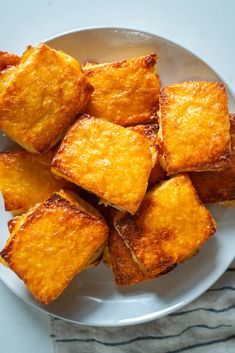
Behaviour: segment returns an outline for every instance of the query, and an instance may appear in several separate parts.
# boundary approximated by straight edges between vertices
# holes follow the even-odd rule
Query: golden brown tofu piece
[[[163,169],[160,162],[160,158],[162,154],[162,151],[159,145],[158,138],[158,124],[155,123],[153,124],[137,125],[128,127],[128,129],[130,129],[144,136],[147,140],[149,144],[150,150],[152,154],[152,167],[153,165],[149,178],[149,185],[151,186],[161,181],[166,177],[166,173]]]
[[[155,112],[157,111],[159,100],[160,82],[155,67],[157,59],[157,54],[134,58],[117,62],[93,65],[84,68],[84,73],[87,78],[95,90],[92,94],[87,107],[86,112],[93,116],[102,118],[117,124],[125,126],[149,122],[156,117]]]
[[[200,201],[190,179],[186,174],[182,174],[163,182],[155,187],[147,193],[137,213],[133,216],[127,214],[122,217],[114,221],[115,227],[124,240],[127,245],[131,250],[142,269],[153,276],[159,275],[167,269],[185,260],[201,246],[215,231],[216,225],[210,213]]]
[[[12,67],[1,77],[0,88],[0,129],[29,152],[39,153],[49,150],[64,134],[67,129],[74,120],[76,115],[84,110],[93,88],[86,79],[79,63],[74,59],[61,51],[57,51],[42,43],[35,48],[29,47],[23,55],[19,65]]]
[[[52,170],[56,175],[64,177],[83,188],[96,194],[100,197],[104,199],[104,203],[111,204],[118,208],[124,209],[131,213],[135,213],[139,206],[143,198],[146,191],[149,176],[152,166],[152,161],[151,154],[148,143],[145,138],[138,134],[123,127],[98,118],[92,118],[88,116],[83,116],[74,124],[65,137],[59,149],[52,162]]]
[[[183,171],[202,171],[223,169],[229,162],[231,151],[230,144],[228,102],[225,85],[221,83],[207,82],[186,82],[167,86],[161,89],[160,98],[160,134],[161,146],[163,150],[168,174],[171,174]]]
[[[21,58],[18,56],[14,54],[11,54],[7,52],[4,52],[0,51],[0,72],[5,70],[12,66],[15,66],[19,64]]]
[[[235,115],[231,115],[230,120],[230,125],[231,143],[232,149],[231,164],[221,171],[207,172],[195,172],[189,173],[194,186],[198,192],[199,196],[204,203],[217,203],[224,202],[223,205],[226,206],[235,206],[234,199],[235,201]]]
[[[91,206],[86,211],[84,201],[80,205],[80,200],[74,193],[70,192],[61,191],[51,195],[44,203],[39,204],[31,211],[20,217],[13,231],[9,240],[1,253],[2,258],[6,261],[8,265],[25,283],[29,290],[38,301],[43,304],[49,304],[59,296],[68,285],[75,275],[85,269],[101,255],[108,235],[108,228],[101,216],[97,217],[97,211],[91,212]]]
[[[15,150],[17,151],[1,152],[0,155],[0,190],[3,196],[6,210],[15,213],[22,213],[26,211],[37,203],[43,201],[52,193],[64,187],[71,188],[73,186],[62,178],[55,177],[55,176],[51,171],[51,164],[55,151],[50,151],[40,155],[33,154],[23,150]]]

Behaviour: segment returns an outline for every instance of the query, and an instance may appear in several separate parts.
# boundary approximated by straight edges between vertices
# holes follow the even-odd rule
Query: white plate
[[[212,212],[219,225],[216,235],[202,248],[198,256],[179,266],[173,271],[161,278],[149,281],[142,284],[119,290],[115,287],[111,271],[102,265],[84,272],[76,277],[58,300],[45,308],[37,303],[28,292],[23,282],[12,272],[1,265],[0,276],[1,280],[20,298],[38,308],[63,319],[86,325],[101,326],[121,326],[134,324],[158,318],[168,314],[182,307],[196,298],[215,282],[223,273],[234,258],[235,250],[235,209],[212,207]],[[67,33],[47,41],[50,46],[57,49],[61,49],[75,57],[82,63],[90,59],[100,62],[104,62],[157,52],[160,56],[158,67],[163,85],[186,80],[209,80],[216,81],[221,80],[214,71],[193,54],[177,45],[152,34],[126,29],[109,29],[90,29]],[[8,236],[6,223],[11,216],[4,211],[2,200],[0,206],[2,216],[0,220],[1,237],[0,244],[2,249]],[[0,148],[3,150],[11,146],[7,138],[0,136]],[[235,111],[235,99],[230,95],[229,100],[231,112]]]

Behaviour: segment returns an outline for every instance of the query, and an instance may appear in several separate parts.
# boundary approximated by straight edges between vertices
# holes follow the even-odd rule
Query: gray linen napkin
[[[130,353],[179,353],[183,352],[204,353],[235,353],[235,259],[233,264],[215,284],[205,293],[199,298],[189,305],[178,311],[164,318],[147,323],[130,327],[118,328],[105,328],[89,327],[78,325],[68,323],[59,319],[51,318],[51,335],[56,353],[121,353],[125,352]]]

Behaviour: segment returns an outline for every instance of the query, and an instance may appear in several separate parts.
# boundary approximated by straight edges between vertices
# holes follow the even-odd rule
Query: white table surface
[[[140,29],[155,33],[182,45],[196,54],[209,64],[223,79],[235,93],[235,67],[234,63],[235,57],[235,0],[229,0],[133,0],[120,0],[116,1],[108,0],[34,0],[10,0],[1,2],[0,11],[0,50],[12,52],[21,53],[27,44],[33,44],[59,33],[78,28],[96,26],[115,26]],[[14,295],[0,282],[0,351],[4,353],[53,353],[52,343],[50,339],[50,329],[48,316],[25,304]]]

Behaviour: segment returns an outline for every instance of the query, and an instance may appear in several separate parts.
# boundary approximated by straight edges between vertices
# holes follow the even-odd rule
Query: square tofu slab
[[[63,52],[54,50],[44,44],[40,44],[34,48],[29,47],[23,55],[19,65],[10,68],[0,79],[0,129],[29,152],[40,153],[49,149],[59,140],[73,121],[77,113],[83,111],[93,89],[86,79],[82,71],[80,64],[74,59]]]
[[[54,174],[51,171],[51,164],[55,151],[50,151],[40,155],[35,154],[22,150],[16,150],[18,151],[0,152],[0,190],[3,196],[5,204],[5,210],[14,213],[22,213],[26,211],[37,203],[43,201],[55,191],[57,191],[64,187],[71,188],[71,184],[67,182],[62,178],[56,178]]]
[[[97,117],[103,118],[114,123],[125,126],[149,122],[157,116],[155,114],[158,108],[159,99],[160,83],[155,66],[157,59],[157,54],[134,58],[117,62],[94,65],[86,66],[83,69],[85,75],[95,90],[92,94],[88,104],[86,112],[90,115]]]
[[[11,235],[5,247],[1,252],[1,256],[6,263],[25,283],[29,290],[38,301],[43,304],[49,304],[59,296],[68,285],[75,275],[89,266],[95,259],[100,257],[108,235],[108,229],[102,217],[89,205],[71,192],[61,191],[53,194],[43,203],[37,205],[27,213],[19,217],[13,228]]]
[[[160,184],[147,193],[138,211],[134,216],[126,215],[114,222],[115,227],[133,253],[140,266],[147,272],[155,276],[163,272],[167,269],[183,261],[189,257],[215,232],[216,226],[214,221],[210,213],[201,202],[189,178],[186,174],[176,176]]]
[[[229,128],[230,129],[227,97],[225,85],[221,83],[207,82],[185,82],[164,87],[161,91],[160,96],[160,137],[164,154],[168,174],[171,174],[183,171],[193,171],[214,170],[223,169],[229,162],[231,152]]]
[[[230,126],[231,141],[232,151],[231,164],[223,169],[225,170],[210,172],[195,172],[189,173],[194,186],[196,189],[202,201],[206,203],[211,203],[226,202],[225,206],[226,205],[235,206],[234,199],[235,201],[235,115],[230,115]]]
[[[66,178],[74,183],[104,199],[104,203],[111,204],[118,208],[124,209],[133,214],[138,208],[145,194],[152,165],[152,158],[148,143],[144,137],[137,133],[107,121],[97,118],[92,118],[88,116],[82,116],[72,127],[68,132],[52,162],[52,169],[55,174]]]

